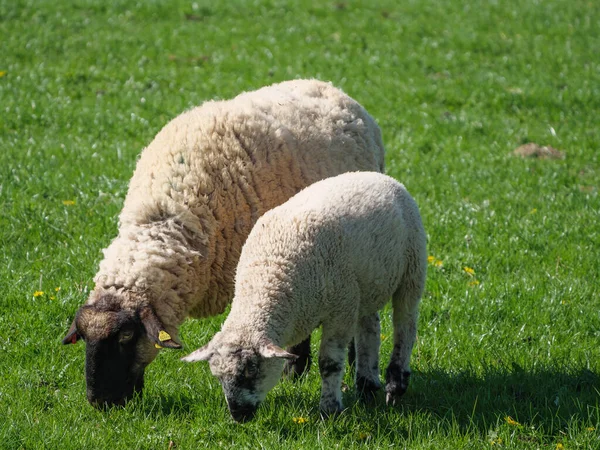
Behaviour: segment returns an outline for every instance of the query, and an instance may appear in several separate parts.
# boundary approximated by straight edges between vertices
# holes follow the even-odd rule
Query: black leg
[[[406,391],[408,387],[411,373],[409,370],[404,370],[399,366],[391,362],[386,371],[386,403],[389,405],[395,405],[399,399]]]
[[[353,373],[355,368],[356,356],[355,340],[353,338],[348,345],[348,361],[349,369],[350,373]]]
[[[372,401],[375,397],[377,391],[381,389],[381,384],[369,379],[359,376],[356,380],[356,387],[359,398],[364,402],[368,403]]]
[[[307,339],[296,345],[288,348],[287,351],[298,356],[298,357],[294,362],[288,361],[286,362],[284,370],[285,374],[292,377],[292,379],[296,379],[305,374],[310,368],[311,363],[310,340],[310,335]]]

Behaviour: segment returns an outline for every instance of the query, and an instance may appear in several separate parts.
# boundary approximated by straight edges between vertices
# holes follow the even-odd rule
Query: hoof
[[[330,401],[332,402],[321,402],[320,408],[321,418],[327,418],[336,416],[342,412],[343,408],[341,402]]]
[[[397,399],[390,393],[386,393],[386,405],[390,406],[394,406],[396,405],[396,401]]]
[[[396,405],[399,399],[406,391],[408,387],[411,373],[410,371],[405,371],[398,373],[392,373],[395,371],[389,371],[389,369],[386,377],[387,383],[385,388],[386,394],[386,404],[392,406]]]
[[[374,399],[376,395],[377,391],[381,390],[381,384],[378,379],[376,381],[361,377],[358,377],[356,381],[356,386],[358,395],[360,400],[366,403],[371,403]]]

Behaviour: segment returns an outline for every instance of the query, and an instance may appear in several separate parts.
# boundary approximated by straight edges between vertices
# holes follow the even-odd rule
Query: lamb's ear
[[[212,341],[186,356],[180,359],[183,361],[188,362],[205,361],[209,361],[212,356],[214,352],[211,345]]]
[[[298,358],[298,356],[290,353],[276,345],[269,342],[264,344],[260,347],[259,351],[262,356],[266,358],[283,358],[289,360],[294,360]]]
[[[80,341],[81,337],[78,332],[76,324],[76,320],[74,319],[71,325],[69,330],[66,335],[62,340],[63,345],[70,344],[75,344],[79,339]]]
[[[153,310],[151,306],[147,305],[139,309],[139,315],[147,334],[148,338],[154,343],[157,348],[165,348],[178,349],[183,348],[181,344],[172,338],[170,334],[166,331],[164,326]]]

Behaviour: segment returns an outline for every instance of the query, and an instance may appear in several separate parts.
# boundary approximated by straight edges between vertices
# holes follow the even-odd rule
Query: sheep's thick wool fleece
[[[417,205],[402,184],[383,174],[370,172],[344,174],[315,183],[260,218],[250,234],[243,248],[237,271],[235,293],[231,311],[224,323],[221,335],[237,345],[252,346],[266,338],[280,346],[296,345],[321,324],[341,323],[345,328],[355,326],[358,318],[377,312],[400,287],[405,288],[421,279],[427,265],[426,237]]]
[[[188,316],[203,317],[221,313],[233,296],[233,279],[242,246],[254,223],[266,211],[282,203],[303,188],[321,179],[349,171],[363,170],[384,171],[384,150],[379,129],[372,118],[358,103],[330,84],[314,80],[296,80],[282,83],[240,95],[230,101],[210,101],[177,117],[165,126],[140,156],[120,217],[119,235],[106,250],[95,280],[96,287],[87,303],[92,303],[105,292],[120,292],[130,303],[122,306],[134,308],[142,301],[149,302],[171,331]]]

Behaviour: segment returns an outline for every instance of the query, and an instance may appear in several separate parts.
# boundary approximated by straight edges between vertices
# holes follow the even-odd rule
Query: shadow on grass
[[[477,435],[484,438],[500,426],[507,426],[507,416],[519,423],[517,430],[519,440],[539,444],[553,439],[574,425],[584,427],[589,423],[596,423],[600,414],[599,398],[600,380],[597,374],[587,369],[543,369],[525,370],[516,365],[508,368],[488,369],[483,372],[465,371],[450,373],[442,370],[414,371],[409,390],[396,407],[385,406],[384,395],[381,390],[372,404],[365,405],[358,401],[352,384],[344,394],[344,404],[348,407],[338,418],[321,420],[318,410],[319,393],[315,386],[318,376],[316,372],[310,374],[308,379],[293,383],[285,381],[272,391],[253,422],[239,426],[229,419],[224,401],[217,400],[221,390],[203,393],[203,404],[218,405],[218,411],[211,410],[203,420],[208,424],[203,432],[206,436],[215,434],[223,438],[234,430],[244,433],[276,432],[281,439],[302,440],[306,432],[315,433],[315,427],[343,443],[350,443],[363,439],[361,429],[395,444],[426,435],[432,426],[438,434]],[[188,394],[172,395],[162,393],[152,398],[145,398],[141,410],[150,417],[171,416],[182,418],[203,414]],[[308,418],[308,428],[299,427],[293,420],[298,414]]]
[[[344,395],[344,403],[348,408],[338,419],[330,432],[342,439],[349,434],[357,434],[357,429],[376,430],[378,435],[386,435],[393,441],[409,439],[408,423],[420,422],[425,427],[435,424],[435,428],[443,433],[475,434],[486,437],[490,431],[502,425],[507,426],[507,416],[517,422],[513,424],[521,435],[520,440],[540,441],[563,432],[574,423],[582,427],[587,423],[596,423],[600,414],[600,379],[597,374],[587,369],[553,370],[545,369],[525,370],[517,365],[504,369],[489,369],[481,374],[469,371],[451,373],[441,370],[413,371],[409,390],[396,407],[389,407],[385,404],[384,395],[381,390],[372,404],[364,405],[358,401],[352,384]],[[274,404],[305,405],[312,415],[318,417],[318,398],[311,395],[313,404],[308,405],[302,397],[307,394],[305,389],[290,389],[278,393],[272,400]]]
[[[600,379],[597,374],[587,369],[555,370],[544,369],[526,370],[515,364],[509,369],[488,369],[482,375],[467,371],[449,373],[439,370],[413,373],[409,394],[403,399],[401,407],[414,411],[426,410],[439,417],[452,417],[460,427],[476,427],[486,429],[500,418],[509,416],[518,421],[531,426],[563,426],[573,418],[588,420],[589,407],[598,408],[599,404]]]
[[[598,375],[588,369],[554,370],[547,369],[527,371],[514,364],[512,368],[487,370],[481,374],[469,371],[450,373],[440,370],[414,371],[409,390],[396,407],[389,408],[385,404],[383,392],[379,392],[373,405],[363,405],[358,402],[353,391],[346,393],[345,398],[349,416],[346,425],[336,426],[334,430],[340,438],[356,429],[375,430],[378,436],[388,436],[389,441],[405,442],[416,435],[427,436],[428,428],[444,435],[475,435],[484,440],[504,426],[516,432],[516,439],[523,443],[547,444],[562,436],[573,426],[583,429],[590,424],[597,423],[600,412],[599,400],[600,382]]]
[[[145,393],[143,399],[139,398],[134,399],[135,404],[134,408],[144,412],[146,416],[156,419],[166,416],[178,418],[182,418],[191,414],[195,408],[195,404],[186,395],[176,395],[161,393],[156,394]]]

